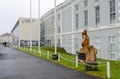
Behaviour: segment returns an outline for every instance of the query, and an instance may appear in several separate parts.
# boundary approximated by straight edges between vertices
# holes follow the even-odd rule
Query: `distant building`
[[[12,45],[11,44],[12,38],[10,33],[5,33],[1,35],[0,36],[0,44],[4,45],[5,44],[8,46]]]
[[[43,35],[44,39],[44,45],[47,46],[54,46],[54,14],[53,9],[51,10],[45,14],[45,15],[41,17],[42,21],[41,20],[42,27],[40,27],[44,29],[42,37]],[[42,30],[42,29],[41,28],[41,30]]]
[[[13,40],[12,38],[12,45],[15,46],[19,46],[17,47],[24,46],[29,46],[30,44],[30,20],[31,19],[22,17],[20,18],[19,18],[12,30],[11,32]],[[39,35],[39,30],[40,24],[38,22],[40,21],[37,19],[32,19],[32,23],[31,28],[32,29],[31,34],[32,46],[37,46],[38,45]]]
[[[42,20],[41,19],[40,26],[40,37],[41,41],[40,44],[41,46],[45,46],[45,22]]]
[[[81,36],[81,32],[86,28],[88,29],[88,33],[90,37],[91,41],[90,44],[95,46],[98,50],[98,52],[97,57],[100,58],[107,59],[116,60],[120,59],[120,0],[67,0],[61,4],[57,6],[57,12],[56,16],[57,22],[56,20],[57,26],[55,26],[57,29],[57,46],[60,47],[64,47],[67,52],[75,54],[77,50],[79,50],[81,47],[81,43],[82,39]],[[55,33],[54,30],[55,30],[54,25],[54,9],[53,9],[49,11],[44,15],[40,18],[44,21],[41,22],[44,22],[45,36],[45,45],[48,46],[53,46],[55,45],[54,34]]]

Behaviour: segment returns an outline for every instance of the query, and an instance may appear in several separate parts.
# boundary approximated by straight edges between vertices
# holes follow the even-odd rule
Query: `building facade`
[[[120,0],[66,0],[66,1],[57,6],[56,20],[57,40],[57,46],[60,47],[64,47],[67,52],[74,54],[81,48],[81,43],[82,39],[81,37],[81,33],[84,29],[88,29],[88,33],[90,37],[90,44],[95,46],[98,50],[98,52],[97,57],[100,58],[107,59],[116,60],[120,59],[120,19]],[[54,46],[55,44],[55,35],[54,16],[54,9],[53,9],[49,11],[44,15],[40,18],[44,21],[41,22],[44,22],[45,34],[45,45],[48,46]]]
[[[12,45],[15,46],[19,47],[22,46],[29,46],[30,44],[30,19],[29,18],[25,18],[21,17],[22,18],[19,18],[12,30],[11,32],[13,40],[12,38]],[[39,21],[38,19],[32,19],[31,26],[31,36],[32,46],[37,46],[38,45],[39,35],[40,30],[39,29],[40,26]]]
[[[40,46],[45,46],[45,23],[41,18],[40,23]]]
[[[6,44],[6,46],[11,46],[12,38],[12,37],[10,33],[5,33],[1,35],[0,36],[0,44],[2,45]]]

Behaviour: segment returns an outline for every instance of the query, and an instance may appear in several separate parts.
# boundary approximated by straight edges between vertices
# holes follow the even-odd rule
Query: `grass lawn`
[[[75,61],[75,57],[77,56],[70,54],[66,53],[65,50],[61,49],[63,48],[59,48],[58,47],[57,52],[61,54],[60,55],[69,60],[71,60],[69,61],[67,61],[62,58],[61,58],[59,63],[58,60],[52,60],[52,56],[54,53],[54,48],[47,47],[43,47],[41,48],[42,54],[40,55],[41,54],[37,52],[38,50],[38,48],[37,47],[33,47],[33,50],[37,50],[35,51],[29,52],[29,50],[25,50],[22,48],[18,50],[21,50],[27,53],[37,57],[45,59],[51,61],[52,62],[56,62],[54,63],[60,64],[64,66],[75,70],[84,72],[91,75],[98,76],[104,79],[107,79],[106,73],[107,75],[106,70],[106,65],[102,66],[101,67],[102,64],[97,66],[100,66],[98,68],[100,69],[97,71],[85,71],[85,65],[81,64],[78,64],[78,68],[77,69],[74,62],[69,62],[72,61]],[[120,61],[113,61],[109,60],[97,59],[98,60],[96,61],[103,62],[105,65],[108,60],[110,63],[110,71],[111,73],[110,72],[111,78],[109,79],[120,79],[120,74],[119,76],[120,70]],[[49,60],[47,57],[47,53],[49,50],[50,55]]]

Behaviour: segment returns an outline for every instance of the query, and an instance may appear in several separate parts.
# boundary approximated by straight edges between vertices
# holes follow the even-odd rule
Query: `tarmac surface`
[[[86,74],[82,72],[78,72],[62,66],[56,64],[39,58],[34,57],[30,55],[26,54],[22,52],[12,48],[4,47],[0,46],[0,79],[102,79],[97,77],[96,77]]]

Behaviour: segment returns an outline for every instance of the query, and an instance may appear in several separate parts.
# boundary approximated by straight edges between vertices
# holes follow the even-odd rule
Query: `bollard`
[[[26,53],[27,51],[27,46],[26,48]]]
[[[36,52],[34,48],[34,56]]]
[[[110,77],[110,62],[107,62],[107,78],[109,79]]]
[[[31,49],[29,49],[29,53],[31,53]]]
[[[76,68],[78,68],[78,55],[76,55]]]
[[[49,54],[50,54],[48,50],[47,52],[47,59],[49,59]]]
[[[60,62],[60,53],[58,53],[58,62]]]
[[[26,49],[28,53],[28,48],[26,48]]]
[[[38,50],[38,52],[40,55],[41,57],[41,53],[42,54],[40,50]]]
[[[25,48],[25,51],[27,51],[27,48]]]
[[[32,52],[33,50],[31,47],[30,51]]]
[[[27,53],[27,49],[26,47],[26,51]]]

